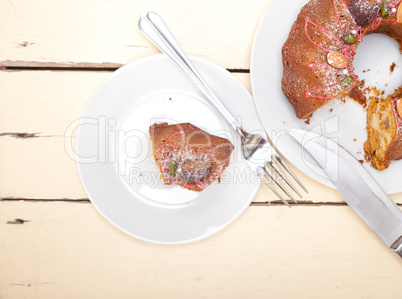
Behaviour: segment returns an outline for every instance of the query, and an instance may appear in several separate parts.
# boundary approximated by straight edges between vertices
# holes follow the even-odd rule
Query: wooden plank
[[[69,156],[65,150],[63,137],[35,138],[25,139],[9,137],[1,137],[0,154],[0,198],[7,198],[48,199],[77,199],[88,198],[81,184],[75,162]]]
[[[71,151],[66,151],[66,145],[63,137],[33,138],[24,139],[7,136],[2,136],[0,146],[0,198],[8,199],[60,200],[80,200],[88,198],[82,186],[78,173],[75,161]],[[331,203],[344,203],[343,199],[337,191],[317,183],[313,180],[305,175],[288,163],[296,174],[304,183],[309,190],[308,194],[303,193],[303,198],[300,204],[311,203],[322,204]],[[255,203],[272,203],[276,204],[278,200],[271,190],[262,185],[254,200]],[[402,193],[390,195],[395,202],[402,204]]]
[[[10,136],[2,136],[0,150],[0,197],[8,199],[43,199],[58,200],[67,199],[80,200],[88,197],[83,188],[80,181],[74,157],[74,143],[72,149],[68,143],[65,143],[63,136],[28,138],[17,138]],[[300,179],[305,183],[310,192],[303,197],[304,202],[343,202],[342,198],[336,191],[317,183],[300,172],[292,166],[292,168]],[[257,202],[275,202],[279,199],[264,185],[258,193],[254,201]],[[397,196],[396,200],[402,202],[402,193],[401,196]]]
[[[76,72],[72,71],[68,72],[54,71],[2,71],[0,74],[0,127],[1,133],[33,133],[37,136],[64,136],[66,130],[71,123],[80,118],[90,98],[97,88],[112,73],[108,72]]]
[[[7,72],[2,71],[0,77],[0,143],[0,197],[7,198],[48,199],[78,199],[87,198],[79,179],[75,163],[66,152],[64,136],[69,125],[80,117],[89,99],[98,86],[109,76],[110,72],[66,71],[29,71]],[[316,203],[325,202],[344,202],[336,191],[316,183],[293,167],[293,169],[306,185],[311,192],[303,197],[303,201]],[[254,201],[258,202],[277,201],[275,195],[264,186],[258,194]],[[234,75],[244,86],[250,90],[249,73],[235,73]],[[402,203],[402,193],[392,196],[396,202]]]
[[[73,71],[0,71],[0,133],[34,133],[34,136],[64,136],[69,125],[81,117],[86,105],[98,86],[112,74],[111,72]],[[233,74],[250,92],[250,75],[247,73],[235,73]],[[72,133],[75,135],[76,131]]]
[[[283,206],[267,207],[251,207],[236,222],[219,234],[208,239],[192,244],[176,246],[154,245],[137,240],[121,232],[107,222],[90,204],[55,203],[0,202],[0,234],[3,244],[0,248],[0,298],[168,298],[306,298],[398,298],[402,291],[402,260],[382,243],[348,208],[343,206],[297,207],[290,209]],[[18,224],[12,224],[16,218],[21,219]]]
[[[197,1],[175,0],[157,0],[145,1],[139,0],[71,1],[63,0],[59,1],[43,0],[39,4],[24,0],[14,1],[0,1],[0,15],[2,40],[0,44],[0,66],[59,66],[117,67],[142,57],[158,53],[157,49],[142,35],[138,28],[138,20],[142,12],[151,11],[158,12],[164,19],[185,51],[189,54],[207,58],[229,68],[249,69],[251,48],[258,23],[270,0],[209,0]]]

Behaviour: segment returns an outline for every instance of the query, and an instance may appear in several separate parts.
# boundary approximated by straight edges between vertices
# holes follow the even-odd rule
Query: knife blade
[[[375,181],[358,160],[354,158],[351,154],[334,141],[317,133],[298,129],[289,129],[288,132],[296,141],[302,145],[302,149],[306,151],[313,157],[335,185],[347,203],[354,211],[374,232],[387,246],[395,251],[402,257],[402,212],[394,202],[389,197]]]

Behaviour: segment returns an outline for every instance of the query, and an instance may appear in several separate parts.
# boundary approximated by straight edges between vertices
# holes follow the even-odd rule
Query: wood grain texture
[[[160,0],[138,1],[125,0],[109,1],[105,0],[99,1],[88,0],[76,1],[63,0],[59,1],[43,0],[38,4],[28,0],[15,0],[13,1],[0,1],[0,14],[2,39],[0,45],[0,66],[79,66],[101,67],[108,66],[119,66],[145,56],[154,54],[159,52],[140,32],[137,23],[142,12],[155,11],[162,16],[187,53],[209,59],[225,67],[249,69],[251,47],[259,21],[270,0],[255,0],[251,1],[237,0],[209,0],[197,1],[175,0]]]
[[[268,207],[251,207],[232,225],[214,237],[192,244],[176,246],[154,245],[137,240],[121,232],[108,223],[91,204],[55,203],[0,202],[0,235],[4,243],[0,248],[0,298],[225,298],[398,298],[402,290],[402,260],[382,243],[356,216],[348,207],[298,207],[290,209],[284,206]],[[22,224],[6,224],[16,218],[27,220]]]

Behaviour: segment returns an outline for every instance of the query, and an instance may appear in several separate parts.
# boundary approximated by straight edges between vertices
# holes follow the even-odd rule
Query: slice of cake
[[[203,191],[213,182],[219,178],[230,162],[230,157],[234,147],[229,140],[208,133],[189,123],[183,123],[171,125],[164,123],[151,125],[149,131],[152,144],[152,154],[160,170],[163,182],[168,185],[172,184],[176,184],[193,191]]]
[[[376,98],[374,97],[370,98],[370,102],[367,113],[367,131],[368,139],[364,146],[366,160],[371,161],[371,166],[378,170],[382,170],[387,168],[392,160],[397,160],[402,159],[402,93],[401,95],[383,99]]]

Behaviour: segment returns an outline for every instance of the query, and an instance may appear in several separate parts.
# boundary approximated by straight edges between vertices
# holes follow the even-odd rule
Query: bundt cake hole
[[[392,94],[401,84],[400,76],[401,72],[400,68],[402,65],[402,56],[397,42],[394,37],[387,36],[388,32],[383,32],[381,33],[371,33],[365,36],[363,40],[359,45],[359,48],[355,57],[354,60],[355,73],[360,79],[365,81],[365,86],[372,87],[374,86],[382,90],[387,94]],[[392,65],[396,66],[392,72],[389,70]]]

